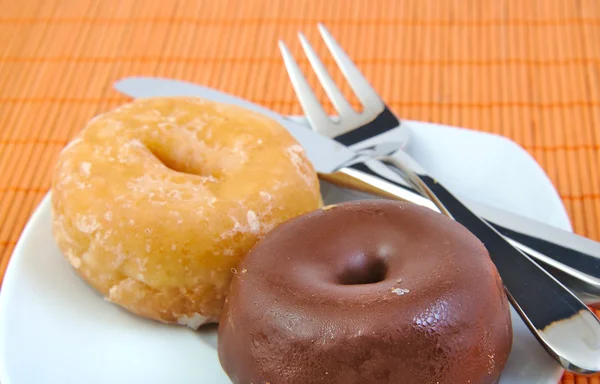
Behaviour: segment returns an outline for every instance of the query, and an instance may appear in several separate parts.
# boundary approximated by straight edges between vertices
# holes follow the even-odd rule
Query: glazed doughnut
[[[433,211],[412,204],[380,200],[352,202],[326,208],[298,217],[279,226],[258,243],[238,267],[219,327],[218,348],[221,365],[235,384],[263,383],[280,384],[353,384],[496,383],[511,350],[512,332],[509,307],[500,278],[483,244],[461,225]]]
[[[138,100],[95,118],[60,154],[55,170],[52,188],[53,232],[58,245],[70,263],[85,280],[109,300],[139,315],[165,322],[184,324],[194,328],[204,323],[218,320],[233,270],[254,244],[277,224],[321,206],[317,176],[302,148],[281,125],[265,117],[241,108],[193,98],[157,98]]]

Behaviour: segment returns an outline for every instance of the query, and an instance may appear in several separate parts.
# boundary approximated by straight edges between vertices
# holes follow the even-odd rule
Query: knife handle
[[[566,286],[582,300],[589,305],[600,308],[600,279],[594,272],[600,270],[600,259],[594,256],[513,230],[502,227],[488,220],[484,219],[509,240],[511,244],[524,252]],[[364,163],[357,163],[333,173],[318,175],[321,179],[337,186],[354,190],[387,199],[407,201],[438,211],[440,210],[429,200],[421,195],[419,191],[407,185],[401,184],[378,173]]]
[[[523,246],[542,254],[539,260],[547,264],[554,264],[554,262],[567,266],[577,271],[585,271],[581,278],[593,280],[595,285],[600,289],[600,259],[595,256],[563,246],[553,242],[528,235],[519,232],[488,221],[501,234],[514,240]]]

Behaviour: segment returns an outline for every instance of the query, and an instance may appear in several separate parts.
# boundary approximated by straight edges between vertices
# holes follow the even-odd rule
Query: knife
[[[435,209],[434,205],[406,184],[397,180],[382,178],[381,173],[373,172],[368,165],[376,166],[377,161],[372,160],[356,165],[360,160],[354,152],[332,140],[315,133],[301,125],[270,110],[250,102],[213,89],[182,81],[147,77],[130,77],[119,81],[113,86],[119,91],[133,98],[180,96],[195,96],[229,104],[234,103],[272,118],[285,127],[307,151],[307,155],[322,178],[337,183],[344,178],[348,187],[387,197],[386,192],[392,190],[403,199]],[[496,208],[467,200],[465,204],[477,214],[483,217],[500,232],[528,247],[531,253],[544,256],[536,260],[549,270],[562,274],[562,281],[589,305],[600,304],[600,271],[593,269],[584,273],[578,266],[585,265],[598,265],[600,260],[600,244],[569,232]],[[360,183],[360,178],[370,178],[370,184],[376,183],[380,187],[375,189]],[[347,168],[331,174],[341,168],[344,164],[354,164],[353,168]],[[567,259],[559,257],[567,250],[571,256]]]

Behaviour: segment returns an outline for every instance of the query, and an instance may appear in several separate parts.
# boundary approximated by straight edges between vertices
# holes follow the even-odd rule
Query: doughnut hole
[[[171,139],[172,143],[159,142],[148,140],[144,142],[150,152],[166,167],[176,172],[206,177],[215,176],[216,171],[204,165],[200,154],[206,152],[206,148],[204,144],[191,137],[187,139],[178,136],[188,136],[185,131],[180,131],[174,134],[176,140]],[[172,149],[177,148],[177,150]]]
[[[378,254],[362,252],[349,257],[338,276],[338,283],[342,285],[353,285],[372,284],[381,282],[385,280],[388,272],[388,266],[385,259],[381,257]]]
[[[152,154],[166,167],[176,172],[188,174],[192,174],[200,176],[211,176],[205,174],[200,167],[196,167],[190,166],[184,162],[177,158],[172,156],[170,153],[161,151],[153,150],[153,148],[149,148]]]
[[[144,135],[140,139],[148,149],[165,167],[177,172],[218,179],[222,179],[227,173],[241,169],[248,161],[247,149],[251,147],[250,143],[246,143],[243,139],[238,140],[237,146],[228,143],[204,140],[183,129],[170,129],[166,138]]]

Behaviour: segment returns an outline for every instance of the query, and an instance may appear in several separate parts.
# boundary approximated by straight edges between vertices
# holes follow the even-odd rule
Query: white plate
[[[189,383],[223,384],[230,383],[218,364],[215,327],[196,332],[177,326],[168,326],[136,317],[107,302],[80,279],[64,259],[54,241],[51,232],[50,200],[47,195],[28,223],[17,245],[5,277],[0,297],[0,380],[2,384],[57,383],[125,383],[130,384]],[[570,223],[556,192],[545,174],[527,153],[511,141],[493,135],[424,123],[406,122],[414,134],[409,151],[438,178],[461,196],[500,207],[569,230]],[[514,342],[511,354],[501,380],[502,384],[525,383],[555,384],[563,372],[540,346],[513,311]],[[326,199],[347,199],[348,195],[340,196],[340,191],[326,187],[324,192]]]

